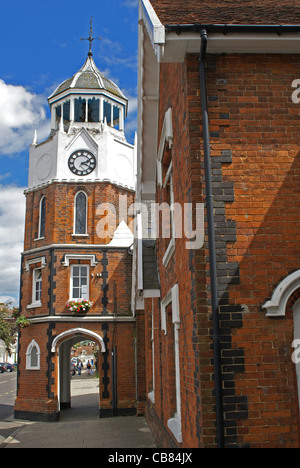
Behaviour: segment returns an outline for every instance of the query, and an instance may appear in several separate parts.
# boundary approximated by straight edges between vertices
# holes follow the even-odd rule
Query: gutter
[[[269,25],[261,24],[257,25],[249,24],[178,24],[176,25],[165,25],[165,29],[167,33],[172,32],[179,34],[183,33],[192,32],[200,33],[204,30],[208,33],[222,33],[225,35],[228,33],[239,33],[243,32],[250,33],[274,33],[280,36],[285,33],[300,33],[300,24],[294,25]]]
[[[223,403],[222,381],[221,360],[219,325],[219,309],[218,290],[217,267],[215,243],[215,233],[213,207],[213,195],[212,190],[211,165],[209,127],[207,105],[205,58],[207,43],[207,33],[205,29],[201,29],[201,44],[199,64],[201,100],[202,121],[203,135],[204,157],[205,173],[206,195],[207,219],[209,247],[210,274],[211,280],[211,293],[212,311],[213,333],[214,366],[215,382],[216,415],[217,443],[218,448],[224,448],[224,426]]]

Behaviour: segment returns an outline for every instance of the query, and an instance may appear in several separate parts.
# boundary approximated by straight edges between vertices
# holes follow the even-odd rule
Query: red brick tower
[[[88,338],[99,345],[99,416],[104,416],[136,412],[137,406],[135,359],[136,322],[131,307],[132,254],[131,249],[133,238],[128,211],[134,200],[135,148],[127,142],[123,133],[128,101],[117,85],[103,75],[96,66],[90,51],[82,68],[72,77],[63,82],[48,99],[51,111],[51,133],[46,141],[37,143],[36,136],[30,148],[29,181],[26,196],[25,236],[21,267],[21,283],[20,316],[28,317],[29,327],[20,326],[18,379],[15,417],[36,420],[56,420],[61,409],[71,405],[70,388],[70,349],[74,343]],[[81,306],[73,307],[69,301],[81,301]],[[93,303],[84,307],[84,300]]]

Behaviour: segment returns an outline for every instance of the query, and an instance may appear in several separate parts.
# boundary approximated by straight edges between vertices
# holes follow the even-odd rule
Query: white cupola
[[[78,72],[70,78],[61,83],[54,92],[48,99],[51,111],[51,130],[63,129],[66,132],[76,131],[78,127],[82,126],[82,123],[87,124],[87,128],[95,128],[106,121],[109,126],[120,131],[124,131],[124,120],[127,114],[127,109],[128,101],[120,89],[115,83],[104,76],[97,67],[90,52],[84,64]]]
[[[90,50],[84,64],[77,73],[60,84],[48,99],[51,112],[51,131],[47,140],[43,142],[38,142],[38,135],[35,134],[30,150],[28,188],[31,189],[53,181],[80,182],[108,181],[114,184],[135,189],[135,147],[127,142],[124,133],[124,122],[127,115],[128,100],[117,85],[105,76],[97,67],[92,56],[91,47],[92,38],[90,35]]]

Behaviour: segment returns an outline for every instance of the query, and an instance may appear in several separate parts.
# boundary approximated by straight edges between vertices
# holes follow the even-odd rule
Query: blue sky
[[[36,128],[39,142],[45,140],[49,134],[50,124],[50,116],[47,99],[59,83],[70,77],[80,69],[86,58],[90,43],[79,39],[89,37],[90,17],[93,16],[93,36],[103,38],[93,42],[93,57],[97,66],[108,77],[117,83],[129,100],[129,112],[125,127],[128,142],[133,143],[136,124],[137,82],[138,0],[90,0],[86,2],[77,0],[69,0],[45,2],[34,0],[15,0],[11,2],[1,2],[0,29],[0,214],[0,302],[11,299],[17,305],[19,290],[19,277],[20,253],[23,249],[23,233],[25,202],[23,192],[27,185],[28,151]]]

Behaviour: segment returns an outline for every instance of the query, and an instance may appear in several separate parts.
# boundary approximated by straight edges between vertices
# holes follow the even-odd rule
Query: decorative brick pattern
[[[273,55],[228,55],[224,56],[207,56],[207,82],[210,129],[218,281],[219,291],[225,439],[226,447],[299,447],[299,407],[294,365],[291,359],[293,335],[292,307],[299,295],[298,291],[290,298],[285,319],[271,319],[266,317],[262,306],[271,296],[277,284],[299,267],[299,243],[298,214],[300,202],[299,195],[299,109],[291,100],[291,83],[300,73],[298,57]],[[166,269],[161,262],[168,242],[158,241],[158,261],[162,300],[174,284],[178,283],[180,298],[180,336],[181,410],[182,446],[187,447],[215,447],[214,380],[211,327],[209,263],[207,244],[198,251],[186,250],[182,239],[176,239],[176,249]],[[198,55],[189,55],[184,64],[162,64],[160,72],[160,106],[159,135],[166,110],[172,106],[174,138],[171,154],[173,166],[174,198],[176,202],[203,202],[205,198],[199,81]],[[145,304],[146,348],[150,354],[150,316],[154,313],[155,383],[155,402],[147,400],[146,410],[149,423],[163,439],[163,446],[179,445],[167,428],[167,417],[171,407],[165,381],[168,371],[166,353],[168,336],[161,332],[159,300],[153,299],[153,306]],[[152,376],[149,356],[146,360],[146,386],[150,389]],[[163,189],[157,189],[157,200],[159,204],[163,199]]]

